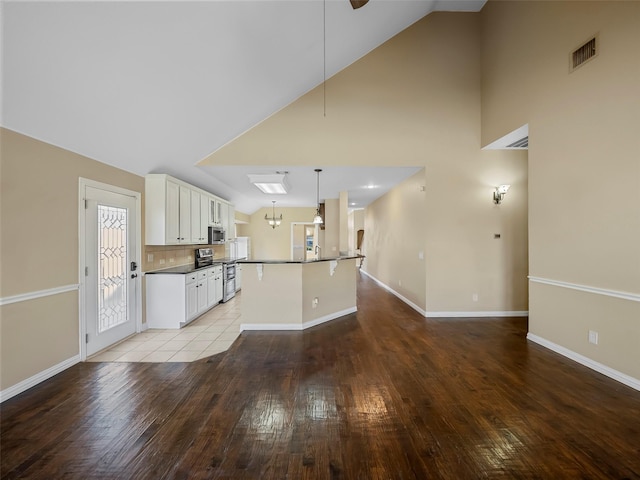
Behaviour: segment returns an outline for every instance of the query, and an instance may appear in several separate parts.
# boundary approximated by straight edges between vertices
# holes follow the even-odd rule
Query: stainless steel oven
[[[223,263],[223,297],[222,302],[226,302],[235,296],[236,290],[236,284],[235,280],[236,274],[236,266],[235,262],[233,263]]]

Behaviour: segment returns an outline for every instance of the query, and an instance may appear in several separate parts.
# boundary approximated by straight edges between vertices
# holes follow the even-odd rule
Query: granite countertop
[[[302,260],[280,259],[251,259],[239,260],[238,263],[249,264],[305,264],[322,262],[331,261],[346,260],[351,259],[364,258],[364,255],[358,254],[351,254],[347,253],[336,256],[330,257],[323,257],[319,259]]]
[[[213,266],[218,265],[225,263],[233,263],[243,259],[245,257],[239,258],[223,257],[225,258],[213,258],[213,265],[207,265],[202,267],[196,268],[194,263],[190,264],[176,266],[158,270],[149,271],[145,272],[145,275],[154,274],[189,274],[195,272],[195,271],[213,267]]]

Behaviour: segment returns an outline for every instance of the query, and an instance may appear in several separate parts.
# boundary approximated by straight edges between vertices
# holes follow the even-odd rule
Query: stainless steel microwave
[[[225,244],[225,232],[223,228],[212,226],[208,226],[208,244]]]

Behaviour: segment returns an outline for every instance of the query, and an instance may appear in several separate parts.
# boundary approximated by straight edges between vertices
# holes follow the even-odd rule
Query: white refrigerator
[[[238,237],[230,243],[230,247],[229,256],[234,259],[239,258],[237,259],[243,258],[250,259],[250,237]],[[241,290],[242,280],[242,269],[243,265],[239,263],[236,266],[236,291]]]

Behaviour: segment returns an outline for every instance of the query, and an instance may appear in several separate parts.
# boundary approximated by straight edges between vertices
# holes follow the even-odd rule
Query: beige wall
[[[243,285],[242,324],[264,324],[291,325],[300,328],[303,324],[356,307],[356,270],[355,259],[339,261],[332,275],[330,271],[331,262],[327,261],[302,264],[263,264],[263,278],[259,279],[255,264],[243,264]],[[314,309],[311,302],[318,297],[318,304]]]
[[[280,226],[273,229],[264,219],[265,214],[272,216],[272,207],[260,209],[250,216],[250,222],[239,229],[243,236],[247,236],[251,238],[251,254],[253,259],[290,259],[291,255],[291,228],[292,222],[311,222],[315,213],[315,208],[310,207],[306,208],[280,208],[275,204],[276,218],[283,214],[283,220]]]
[[[137,176],[5,129],[0,129],[0,148],[1,159],[0,214],[2,221],[0,235],[1,280],[0,296],[4,297],[44,290],[78,283],[78,206],[79,176],[140,192],[144,192],[144,178]],[[76,291],[2,306],[0,312],[1,351],[0,355],[1,371],[0,386],[2,390],[79,354],[78,311],[78,296]]]
[[[637,142],[640,125],[640,64],[637,47],[640,43],[640,2],[494,2],[490,1],[482,10],[483,68],[482,140],[485,144],[525,123],[529,123],[529,225],[530,273],[533,277],[640,295],[640,165]],[[640,378],[640,342],[638,302],[576,291],[561,287],[531,283],[530,332],[635,378]],[[601,50],[596,58],[569,74],[569,53],[598,33]],[[599,346],[588,344],[588,330],[599,331]]]
[[[320,236],[321,255],[324,257],[330,257],[337,256],[340,251],[340,199],[325,199],[324,222],[324,229],[320,231],[319,238]]]
[[[362,269],[388,286],[424,310],[426,301],[426,270],[425,261],[419,259],[419,253],[425,251],[427,222],[424,216],[425,196],[419,187],[425,184],[425,171],[421,170],[365,209],[364,227],[365,233],[362,252],[366,257]]]

